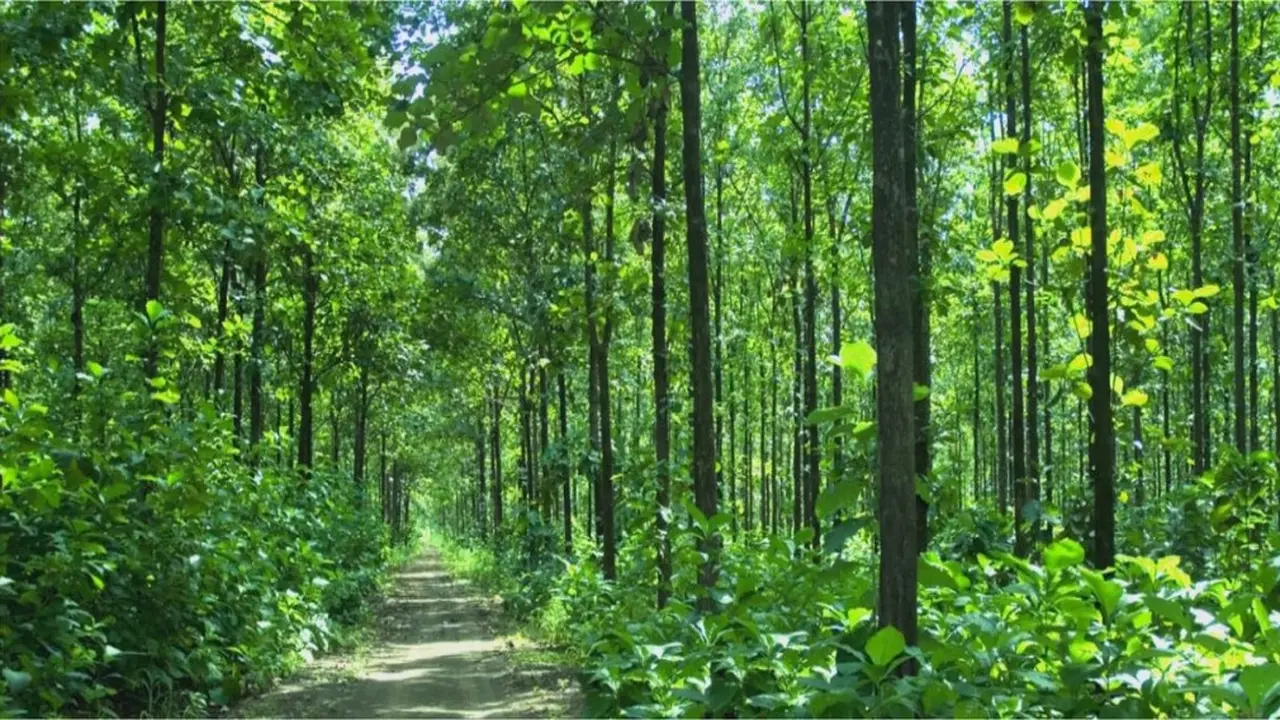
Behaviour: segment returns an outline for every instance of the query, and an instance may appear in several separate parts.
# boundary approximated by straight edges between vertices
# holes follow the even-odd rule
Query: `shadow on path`
[[[561,717],[571,714],[572,694],[564,672],[547,672],[545,667],[526,672],[514,671],[505,653],[509,643],[499,639],[489,626],[490,615],[485,602],[465,581],[454,580],[445,572],[434,549],[403,568],[395,578],[393,590],[379,611],[377,648],[345,677],[326,677],[326,666],[350,667],[350,659],[324,658],[296,679],[242,705],[237,714],[244,717],[275,716],[304,717],[470,717]]]

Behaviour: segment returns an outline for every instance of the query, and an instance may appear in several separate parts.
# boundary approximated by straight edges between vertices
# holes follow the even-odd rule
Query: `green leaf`
[[[30,685],[32,678],[30,674],[26,672],[5,668],[1,671],[8,686],[8,691],[11,695],[23,692]]]
[[[1015,19],[1022,25],[1028,25],[1033,21],[1035,14],[1035,7],[1033,3],[1020,1],[1015,4]]]
[[[1069,538],[1064,538],[1045,547],[1043,551],[1043,560],[1045,568],[1052,571],[1060,570],[1080,564],[1084,561],[1085,553],[1083,547],[1077,542]]]
[[[866,642],[865,651],[868,657],[876,667],[885,667],[902,653],[906,647],[904,636],[894,626],[883,627]]]
[[[1082,576],[1093,591],[1104,611],[1104,615],[1108,620],[1113,617],[1123,593],[1123,589],[1118,583],[1106,580],[1101,573],[1093,570],[1083,569]]]
[[[993,152],[1000,154],[1016,154],[1019,149],[1019,139],[1015,137],[1007,137],[993,142],[991,148]]]
[[[400,132],[397,143],[400,150],[406,150],[414,146],[417,142],[418,129],[411,124],[405,126]]]
[[[916,383],[913,386],[913,401],[922,401],[930,396],[930,387]]]
[[[1019,171],[1013,173],[1005,180],[1004,189],[1006,195],[1016,195],[1022,193],[1026,186],[1027,182],[1027,177],[1025,173]]]
[[[863,488],[862,482],[852,479],[845,479],[827,488],[818,498],[815,505],[815,511],[820,518],[825,518],[835,513],[850,507],[858,500]]]
[[[919,586],[928,587],[944,587],[958,592],[961,588],[961,584],[953,574],[952,570],[935,559],[922,555],[918,557],[918,565],[917,569]]]
[[[842,366],[846,369],[856,373],[865,378],[870,375],[877,362],[877,354],[874,348],[866,342],[861,340],[853,343],[844,343],[841,348],[840,357]]]
[[[1152,362],[1153,366],[1157,369],[1166,372],[1171,372],[1174,367],[1174,363],[1171,357],[1162,355],[1154,358]]]
[[[872,520],[872,516],[864,516],[843,521],[837,524],[823,536],[823,549],[829,554],[839,553],[843,548],[847,541],[863,529],[870,525]]]
[[[164,306],[156,300],[147,300],[145,307],[146,315],[153,324],[164,314],[165,310]]]
[[[1081,177],[1081,171],[1078,165],[1071,161],[1067,160],[1060,163],[1057,167],[1055,176],[1058,183],[1069,189],[1075,189],[1078,184]]]
[[[1137,388],[1126,391],[1121,398],[1121,402],[1122,406],[1143,407],[1148,403],[1148,395],[1143,391]]]
[[[1265,664],[1247,667],[1240,671],[1239,682],[1249,700],[1251,707],[1257,712],[1254,714],[1262,714],[1262,707],[1264,700],[1270,692],[1280,681],[1280,666],[1272,661]]]
[[[830,423],[844,418],[854,414],[857,410],[853,405],[843,405],[830,407],[818,408],[806,416],[805,422],[809,424],[821,424]]]
[[[521,98],[528,96],[528,88],[526,83],[522,82],[517,82],[508,87],[507,92],[508,97]]]

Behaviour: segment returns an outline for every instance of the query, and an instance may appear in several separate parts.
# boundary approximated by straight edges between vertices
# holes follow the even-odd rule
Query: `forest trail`
[[[565,670],[548,664],[513,663],[517,645],[494,630],[496,611],[467,581],[450,578],[434,548],[401,568],[385,601],[377,610],[377,643],[363,656],[333,656],[319,659],[294,678],[270,692],[246,703],[236,714],[242,717],[282,716],[291,717],[467,717],[562,717],[574,715],[574,696]]]

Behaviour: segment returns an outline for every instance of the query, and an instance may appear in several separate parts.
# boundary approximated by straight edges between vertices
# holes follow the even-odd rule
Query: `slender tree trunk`
[[[1089,306],[1091,321],[1090,349],[1092,360],[1089,370],[1091,436],[1089,453],[1094,495],[1094,565],[1100,569],[1112,567],[1115,557],[1114,429],[1112,424],[1109,301],[1107,266],[1107,232],[1106,181],[1102,62],[1102,3],[1092,0],[1085,9],[1089,41],[1087,46],[1089,158],[1091,249],[1089,259]]]
[[[708,519],[716,514],[717,492],[715,471],[717,450],[713,430],[712,364],[711,357],[706,218],[702,191],[700,78],[697,15],[697,4],[691,0],[684,0],[681,5],[682,27],[682,60],[680,76],[681,102],[683,121],[683,179],[686,202],[690,314],[690,326],[692,338],[691,381],[693,400],[693,483],[697,507]],[[699,574],[700,585],[707,591],[716,584],[719,538],[713,535],[699,540],[699,547],[705,558]],[[711,608],[710,595],[702,595],[699,604],[704,611]]]
[[[153,85],[151,98],[152,128],[152,158],[155,175],[153,182],[149,227],[148,257],[146,271],[146,292],[143,310],[145,315],[146,303],[160,300],[161,279],[163,271],[164,242],[167,193],[163,188],[167,181],[164,176],[165,149],[168,95],[165,69],[167,1],[161,0],[156,6]],[[158,353],[155,338],[151,338],[148,343],[144,361],[144,373],[146,378],[154,377],[157,371]]]
[[[604,310],[600,324],[602,330],[597,370],[599,374],[601,451],[600,494],[598,514],[602,522],[601,533],[603,540],[603,572],[606,579],[614,579],[616,575],[616,538],[614,514],[612,405],[609,363],[609,352],[612,330],[611,316]],[[615,184],[614,169],[616,165],[617,152],[615,143],[610,150],[611,163],[608,178],[604,261],[611,267],[614,259],[614,216]]]
[[[1230,126],[1232,203],[1231,208],[1233,255],[1233,408],[1235,450],[1243,455],[1248,451],[1246,419],[1245,384],[1245,249],[1243,231],[1242,157],[1240,143],[1239,10],[1239,1],[1230,2]]]
[[[1022,288],[1021,269],[1016,263],[1009,268],[1010,338],[1011,371],[1013,384],[1011,425],[1012,429],[1013,493],[1015,527],[1015,553],[1024,558],[1027,554],[1029,544],[1025,527],[1024,508],[1027,501],[1026,475],[1024,445],[1025,436],[1024,395],[1022,357],[1022,327],[1021,306]],[[1005,107],[1006,137],[1018,137],[1014,76],[1014,59],[1015,49],[1011,27],[1012,1],[1006,0],[1003,4],[1003,60],[1006,103]],[[1006,195],[1007,227],[1009,240],[1017,242],[1019,216],[1017,195]],[[1012,173],[1019,169],[1013,155],[1006,155],[1005,172]]]
[[[873,156],[873,201],[872,222],[875,305],[875,334],[878,357],[876,404],[878,425],[879,519],[881,530],[878,613],[880,625],[897,627],[909,646],[917,644],[916,507],[914,452],[915,439],[913,385],[911,255],[903,224],[902,209],[906,206],[899,62],[899,5],[869,1],[866,7],[869,43]],[[914,663],[905,664],[902,672],[914,673]]]
[[[267,300],[267,255],[265,226],[257,229],[257,242],[252,263],[253,297],[253,312],[250,351],[249,384],[250,422],[249,442],[251,455],[256,459],[256,451],[264,434],[263,373],[265,361],[265,315]],[[265,205],[266,168],[265,149],[259,144],[255,157],[255,182],[262,196],[259,202]]]
[[[653,438],[658,487],[657,491],[656,524],[658,535],[658,576],[657,607],[662,609],[670,599],[672,567],[669,522],[671,503],[669,389],[668,368],[669,356],[666,323],[666,285],[665,281],[666,253],[666,135],[668,100],[665,80],[660,80],[654,120],[654,152],[651,173],[651,194],[654,210],[652,220],[651,270],[652,274],[651,323],[653,372],[654,412]],[[670,43],[670,32],[663,30],[659,48],[664,48]],[[661,77],[666,78],[665,55],[659,60],[664,70]],[[670,11],[671,5],[663,13]]]
[[[808,417],[817,407],[816,313],[817,295],[816,271],[814,265],[815,245],[812,200],[811,93],[809,33],[810,10],[808,0],[800,0],[800,34],[802,58],[802,84],[803,104],[801,164],[802,168],[804,235],[805,239],[804,258],[804,418]],[[819,484],[821,450],[819,428],[816,423],[804,422],[806,459],[804,490],[805,494],[804,509],[808,523],[813,531],[811,545],[815,550],[821,547],[821,531],[816,509],[816,501]]]
[[[998,508],[1002,515],[1008,513],[1008,466],[1007,443],[1006,387],[1007,377],[1005,372],[1003,347],[1004,333],[1003,323],[1004,317],[1000,286],[996,283],[992,283],[995,318],[995,351],[997,438],[997,447],[995,460],[996,468],[996,492]]]
[[[1027,480],[1024,502],[1038,502],[1040,498],[1039,416],[1039,391],[1037,355],[1036,280],[1035,276],[1036,264],[1035,232],[1030,211],[1033,204],[1032,191],[1032,169],[1029,154],[1023,156],[1022,167],[1027,179],[1023,195],[1023,202],[1027,280],[1025,284],[1026,304],[1026,344],[1027,348],[1026,415],[1027,462],[1026,467]],[[1020,30],[1021,61],[1022,143],[1029,148],[1031,141],[1031,83],[1028,28],[1024,26]],[[1026,551],[1031,550],[1039,533],[1039,510],[1027,530]]]
[[[558,406],[558,418],[559,426],[558,438],[560,446],[560,454],[562,462],[561,475],[561,493],[564,547],[566,557],[571,557],[573,548],[573,514],[571,498],[572,469],[567,438],[567,412],[565,371],[561,369],[557,374]]]
[[[492,524],[495,540],[503,524],[503,489],[502,466],[501,425],[501,401],[496,397],[491,401],[492,421],[490,425],[491,479],[491,504],[493,516]]]
[[[486,436],[487,408],[482,406],[475,439],[476,453],[477,491],[475,513],[475,520],[481,540],[487,539],[487,489],[486,467],[488,460],[488,454],[486,446]],[[382,446],[381,451],[382,457],[383,472],[385,476],[385,429],[381,440]]]
[[[314,252],[309,243],[304,245],[302,250],[303,258],[303,299],[304,303],[303,326],[303,355],[299,387],[300,416],[298,442],[298,464],[303,470],[304,475],[309,474],[313,464],[313,366],[314,358],[313,347],[318,288],[318,280],[314,270]]]
[[[355,431],[353,445],[353,480],[362,499],[365,492],[364,488],[367,448],[366,448],[368,409],[369,403],[367,370],[361,367],[357,381],[357,395],[355,411]]]

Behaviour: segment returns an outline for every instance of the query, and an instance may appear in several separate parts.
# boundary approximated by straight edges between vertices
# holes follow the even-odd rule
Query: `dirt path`
[[[452,579],[444,569],[435,550],[428,550],[423,556],[402,568],[384,605],[378,610],[378,644],[366,655],[359,657],[331,657],[318,660],[293,680],[239,708],[237,714],[243,717],[279,716],[298,717],[559,717],[573,715],[573,694],[566,673],[550,666],[514,662],[515,644],[498,636],[491,627],[496,619],[486,600],[464,581]]]

